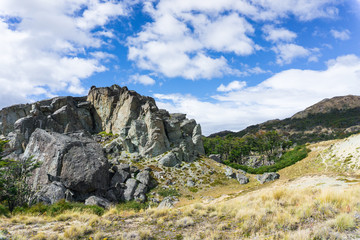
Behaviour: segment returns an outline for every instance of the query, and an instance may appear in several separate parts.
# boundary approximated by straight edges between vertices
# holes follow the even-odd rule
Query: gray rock
[[[195,186],[195,182],[192,180],[188,180],[186,185],[189,187],[194,187]]]
[[[130,201],[134,199],[134,194],[137,187],[139,183],[136,179],[131,178],[126,181],[126,187],[123,196],[126,201]]]
[[[42,163],[40,168],[36,169],[32,178],[33,188],[35,189],[48,183],[48,174],[55,177],[59,177],[66,188],[81,193],[86,193],[98,190],[106,190],[109,185],[109,164],[103,154],[101,145],[91,139],[56,133],[50,133],[40,129],[36,129],[32,135],[29,143],[24,153],[24,158],[33,157]]]
[[[110,208],[111,204],[107,199],[101,197],[95,196],[91,196],[85,200],[85,205],[95,205],[105,208]]]
[[[236,174],[234,173],[232,168],[228,167],[226,167],[225,170],[225,175],[229,178],[235,178],[236,176]]]
[[[121,164],[116,166],[117,168],[117,170],[123,170],[129,172],[130,172],[130,165],[128,164]]]
[[[175,154],[172,152],[170,152],[168,153],[159,160],[159,163],[164,166],[167,167],[173,167],[178,164],[182,162],[181,161],[177,159]]]
[[[146,201],[146,197],[145,193],[146,194],[148,190],[148,188],[145,184],[139,183],[134,193],[134,199],[137,201],[144,202]]]
[[[111,186],[115,186],[118,183],[125,183],[128,178],[130,178],[130,173],[123,170],[119,170],[119,172],[118,170],[112,178],[111,181]]]
[[[138,175],[137,173],[136,179],[143,184],[147,186],[149,186],[151,182],[151,176],[149,171],[141,171]]]
[[[37,202],[42,202],[46,204],[53,204],[57,202],[62,199],[64,199],[66,198],[65,191],[66,193],[66,189],[64,185],[60,182],[57,182],[55,181],[50,184],[43,187],[35,196]]]
[[[277,179],[279,179],[280,175],[278,173],[272,172],[268,172],[270,173],[265,173],[261,175],[257,175],[256,178],[261,184],[263,184],[267,182],[273,181]]]
[[[137,174],[141,171],[135,166],[131,166],[130,169],[130,173],[135,174]]]
[[[157,208],[160,209],[169,208],[173,208],[175,203],[177,202],[177,199],[174,197],[165,197],[161,202]]]
[[[114,191],[114,190],[111,189],[107,191],[105,195],[105,198],[110,201],[113,202],[118,202],[120,199],[119,200]]]
[[[249,182],[249,178],[244,175],[241,173],[236,173],[236,178],[239,182],[241,184],[247,184]]]
[[[209,158],[219,163],[223,163],[222,159],[221,158],[221,154],[213,154],[209,155]]]

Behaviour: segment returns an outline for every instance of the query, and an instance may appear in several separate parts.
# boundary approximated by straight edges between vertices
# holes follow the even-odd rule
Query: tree
[[[33,192],[29,184],[29,179],[31,176],[33,171],[41,165],[31,157],[27,159],[19,160],[6,159],[2,159],[1,155],[3,147],[6,143],[5,141],[0,141],[0,202],[6,203],[11,213],[15,207],[23,205],[27,203],[32,196]]]

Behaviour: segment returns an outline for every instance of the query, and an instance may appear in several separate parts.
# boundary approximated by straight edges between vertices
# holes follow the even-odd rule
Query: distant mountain
[[[247,134],[253,134],[261,130],[277,130],[288,136],[291,141],[298,143],[314,142],[331,139],[341,138],[360,132],[360,96],[347,95],[347,96],[336,97],[329,99],[325,99],[297,113],[291,117],[283,120],[275,119],[259,124],[250,126],[243,130],[238,132],[224,131],[212,134],[209,136],[210,138],[218,136],[223,137],[230,134],[234,136],[241,137]]]

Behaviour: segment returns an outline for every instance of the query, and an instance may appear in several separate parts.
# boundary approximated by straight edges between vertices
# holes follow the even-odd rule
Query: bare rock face
[[[107,190],[110,181],[109,172],[109,165],[107,160],[104,156],[101,145],[90,138],[79,134],[71,134],[67,135],[51,132],[47,132],[41,129],[36,129],[32,135],[23,156],[24,158],[33,157],[42,163],[41,167],[36,170],[33,179],[33,188],[49,183],[50,178],[56,178],[62,182],[66,188],[79,193],[89,193],[98,190]]]
[[[138,172],[128,166],[117,165],[120,161],[125,161],[129,154],[138,161],[144,158],[154,158],[159,160],[159,164],[170,167],[177,165],[184,161],[194,161],[199,155],[204,154],[200,125],[194,120],[186,119],[186,115],[177,113],[171,114],[157,107],[153,98],[140,95],[124,87],[114,86],[101,88],[92,87],[86,97],[59,97],[30,104],[11,106],[0,110],[0,136],[9,140],[9,156],[16,158],[27,158],[32,157],[42,163],[41,167],[35,171],[32,180],[33,189],[41,189],[39,199],[51,204],[63,196],[67,199],[84,201],[91,196],[103,197],[110,201],[131,200],[145,201],[146,195],[149,189],[156,185],[148,171]],[[96,141],[101,136],[97,134],[103,131],[114,137],[108,141],[104,141],[104,147]],[[110,156],[118,161],[109,161],[106,156]]]
[[[116,85],[109,88],[92,88],[88,94],[87,101],[91,103],[94,108],[95,114],[99,124],[104,131],[120,135],[116,142],[120,142],[124,150],[131,153],[135,152],[139,153],[142,157],[154,157],[166,152],[170,151],[175,148],[178,148],[177,152],[181,151],[181,157],[180,161],[192,161],[200,154],[204,154],[204,150],[201,135],[201,126],[194,120],[187,120],[185,114],[170,114],[164,110],[158,109],[153,98],[142,96],[133,91],[129,91],[126,87],[121,88]]]

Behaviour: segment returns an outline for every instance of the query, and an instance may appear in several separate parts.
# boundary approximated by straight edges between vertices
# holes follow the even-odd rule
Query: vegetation
[[[176,197],[180,196],[180,194],[176,189],[172,188],[167,188],[169,189],[162,189],[158,191],[158,194],[163,197],[173,196],[177,196]]]
[[[51,205],[46,205],[42,203],[38,203],[30,207],[23,206],[25,207],[18,207],[14,209],[13,213],[16,214],[26,214],[39,215],[56,216],[61,214],[65,212],[65,211],[74,210],[80,212],[87,212],[101,216],[104,212],[104,209],[98,206],[85,205],[85,204],[77,202],[68,202],[63,199]]]
[[[221,154],[222,158],[230,163],[243,164],[247,161],[249,156],[263,156],[262,159],[264,165],[265,159],[270,160],[277,160],[277,156],[282,154],[284,151],[290,147],[292,143],[287,138],[287,137],[280,134],[276,131],[261,131],[257,133],[252,135],[248,135],[244,137],[233,137],[232,135],[228,135],[225,137],[205,138],[203,139],[205,151],[206,154]]]
[[[21,160],[2,159],[0,155],[0,203],[5,203],[11,213],[15,207],[20,206],[26,205],[31,198],[33,194],[31,188],[28,183],[28,181],[34,169],[38,168],[41,165],[32,158],[25,159]],[[3,151],[3,147],[6,143],[6,141],[0,141],[0,154]]]
[[[258,168],[253,168],[228,161],[225,161],[225,163],[233,168],[238,169],[240,169],[252,174],[262,174],[266,172],[276,172],[279,170],[292,165],[301,160],[307,157],[309,151],[303,144],[302,146],[298,146],[291,150],[283,154],[280,158],[275,164],[267,166],[265,165]]]
[[[287,118],[283,120],[271,121],[258,125],[251,126],[241,131],[237,132],[224,131],[210,135],[209,138],[213,138],[217,136],[222,137],[228,136],[230,134],[235,137],[242,137],[249,134],[254,134],[260,130],[266,131],[281,130],[285,130],[288,132],[292,132],[296,131],[301,133],[293,133],[288,136],[289,140],[300,145],[309,142],[317,142],[334,139],[344,138],[358,132],[345,132],[345,129],[353,126],[360,125],[360,116],[359,118],[360,108],[355,108],[351,109],[344,109],[340,110],[334,109],[327,113],[310,114],[305,118]],[[317,127],[333,129],[329,133],[318,131],[310,132]],[[303,133],[306,131],[311,131],[308,133]]]

